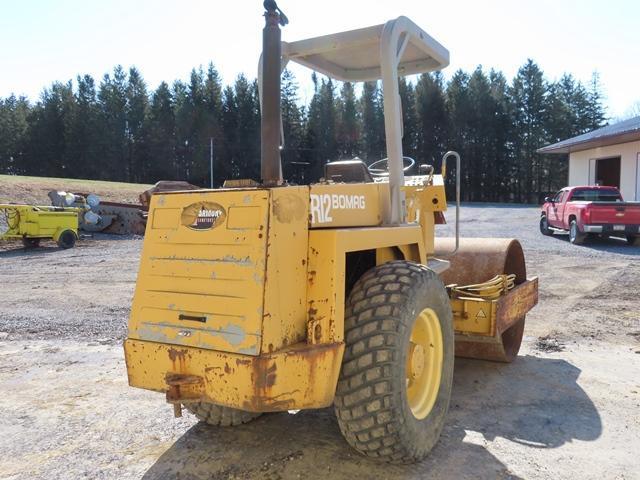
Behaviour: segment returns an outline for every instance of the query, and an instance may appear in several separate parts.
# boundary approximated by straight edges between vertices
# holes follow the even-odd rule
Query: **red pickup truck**
[[[574,244],[582,244],[590,235],[613,236],[626,238],[629,244],[640,245],[640,202],[624,202],[621,194],[617,188],[601,186],[577,186],[563,188],[551,198],[547,197],[542,207],[540,222],[540,230],[543,235],[552,235],[556,231],[569,231],[570,242]]]

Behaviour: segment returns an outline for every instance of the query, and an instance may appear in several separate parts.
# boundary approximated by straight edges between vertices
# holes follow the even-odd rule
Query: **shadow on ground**
[[[25,248],[21,241],[10,240],[0,243],[0,257],[32,257],[59,252],[64,252],[65,250],[59,247],[53,240],[47,239],[42,239],[39,247],[33,247]],[[105,246],[95,240],[122,241],[130,240],[134,238],[142,238],[131,235],[123,235],[96,233],[87,234],[81,232],[81,237],[73,248],[75,250],[79,250],[94,248],[102,248]]]
[[[591,236],[586,239],[585,243],[578,245],[572,245],[576,248],[583,248],[590,249],[602,252],[607,252],[633,256],[640,256],[640,247],[628,244],[626,239],[615,237],[610,238],[595,236]],[[549,237],[562,242],[569,243],[569,235],[560,233]]]
[[[25,257],[44,254],[47,254],[64,251],[53,242],[49,245],[43,245],[36,247],[25,248],[22,244],[8,244],[2,245],[5,249],[0,250],[0,257]]]
[[[440,441],[427,459],[420,464],[407,466],[386,465],[366,459],[353,451],[342,438],[331,409],[302,412],[295,415],[283,414],[264,415],[252,423],[234,428],[215,428],[199,423],[190,429],[162,455],[143,477],[147,480],[166,479],[287,479],[306,478],[357,479],[410,479],[414,478],[447,479],[483,479],[487,478],[518,479],[501,461],[481,444],[501,437],[531,448],[554,448],[576,439],[590,442],[600,436],[602,429],[600,417],[593,403],[577,383],[580,370],[564,360],[523,356],[512,365],[457,359],[453,395],[448,421]]]

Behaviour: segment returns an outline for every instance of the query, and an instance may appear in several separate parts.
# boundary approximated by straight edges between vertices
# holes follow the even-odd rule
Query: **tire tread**
[[[404,303],[414,287],[430,277],[438,277],[433,271],[422,265],[404,261],[393,261],[371,269],[356,282],[348,300],[345,311],[345,337],[346,343],[342,369],[335,399],[335,409],[340,428],[348,443],[365,455],[376,457],[391,463],[410,463],[417,460],[415,452],[404,444],[401,437],[402,397],[393,387],[392,380],[399,373],[395,367],[398,362],[398,350],[408,327],[406,315],[401,315],[400,304]],[[443,301],[448,302],[446,291],[442,288]]]
[[[184,405],[184,407],[198,418],[198,419],[211,425],[224,427],[235,426],[250,422],[261,415],[261,413],[250,412],[242,410],[217,405],[212,403],[204,402],[192,402]]]

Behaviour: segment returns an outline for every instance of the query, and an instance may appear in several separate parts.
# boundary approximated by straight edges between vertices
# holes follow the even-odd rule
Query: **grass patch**
[[[26,176],[0,175],[0,203],[18,203],[47,205],[51,203],[46,194],[51,190],[61,190],[65,191],[95,193],[103,200],[110,201],[133,203],[138,203],[138,195],[152,186],[151,185],[120,182],[114,182],[97,180]]]

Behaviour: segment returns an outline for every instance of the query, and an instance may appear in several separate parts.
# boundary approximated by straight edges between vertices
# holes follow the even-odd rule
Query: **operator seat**
[[[367,165],[363,161],[356,157],[355,159],[330,162],[324,165],[324,175],[325,179],[344,183],[370,183],[374,181],[372,176],[369,171]]]

